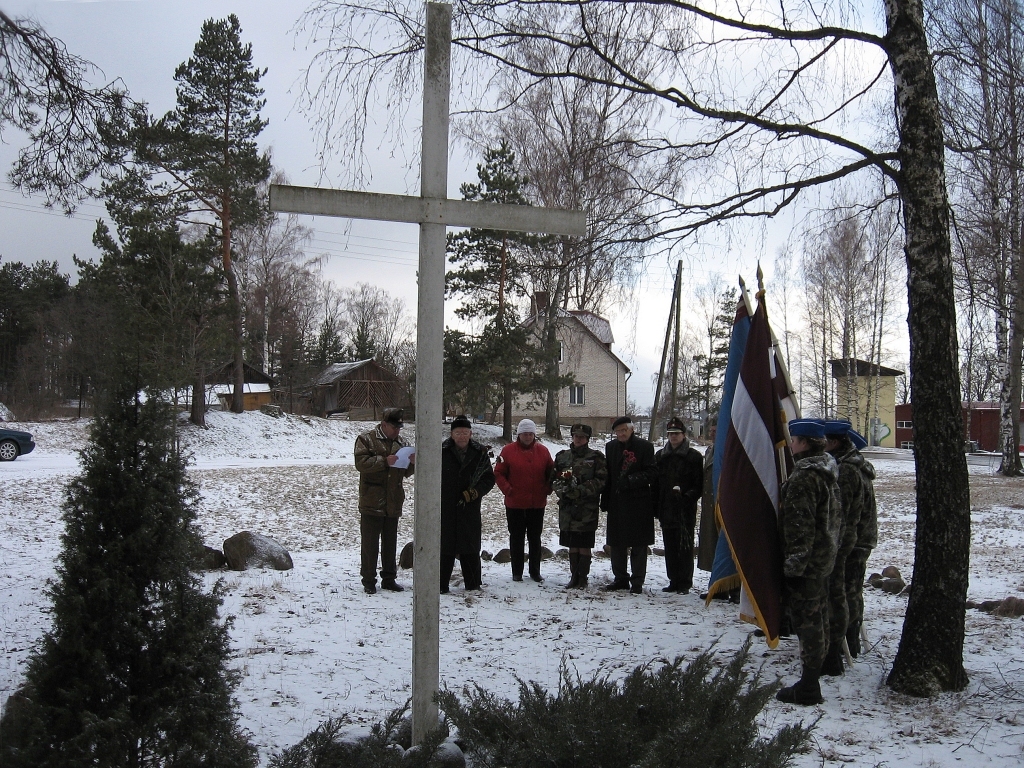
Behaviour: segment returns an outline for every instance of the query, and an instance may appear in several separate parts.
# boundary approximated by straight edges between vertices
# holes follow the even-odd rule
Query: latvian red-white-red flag
[[[742,582],[745,599],[741,605],[741,618],[757,625],[764,631],[768,645],[773,648],[777,646],[781,619],[782,560],[777,523],[780,483],[779,448],[786,445],[781,415],[783,411],[775,381],[776,369],[770,331],[763,301],[761,295],[751,324],[739,379],[736,386],[719,485],[719,506],[723,528]]]

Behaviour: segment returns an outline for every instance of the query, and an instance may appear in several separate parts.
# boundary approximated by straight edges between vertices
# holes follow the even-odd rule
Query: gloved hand
[[[479,492],[475,489],[463,490],[462,494],[465,504],[475,500],[479,498]]]
[[[581,490],[577,485],[572,485],[564,492],[563,496],[567,499],[574,500],[580,498],[581,494]]]

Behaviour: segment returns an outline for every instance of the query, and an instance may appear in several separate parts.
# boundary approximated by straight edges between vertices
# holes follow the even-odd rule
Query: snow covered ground
[[[202,490],[201,529],[211,546],[245,528],[271,536],[290,548],[295,570],[226,572],[208,575],[208,584],[222,577],[227,588],[224,612],[233,616],[234,662],[244,675],[238,694],[244,727],[250,729],[263,757],[292,744],[328,716],[346,716],[355,727],[365,726],[406,701],[410,693],[412,591],[364,595],[358,579],[357,476],[352,467],[352,440],[369,424],[212,412],[208,431],[182,424],[182,441],[196,458],[192,471]],[[696,595],[666,595],[662,558],[652,557],[644,596],[597,591],[611,577],[607,559],[595,559],[590,591],[566,593],[567,563],[556,559],[543,563],[544,583],[512,583],[507,565],[484,562],[484,592],[466,596],[459,580],[441,602],[441,671],[443,684],[455,690],[474,683],[514,698],[517,677],[555,687],[562,664],[585,677],[600,669],[614,675],[650,659],[691,656],[713,645],[725,659],[741,646],[752,628],[736,620],[736,608],[718,602],[706,608]],[[883,683],[898,644],[906,599],[866,588],[867,626],[874,648],[841,679],[823,679],[824,705],[809,710],[771,702],[762,719],[768,731],[795,720],[819,719],[812,748],[796,760],[801,767],[843,762],[861,766],[1020,766],[1024,760],[1024,621],[968,611],[965,659],[971,682],[966,691],[921,701],[892,693]],[[77,469],[76,451],[87,437],[87,421],[17,424],[35,434],[36,452],[0,466],[0,701],[17,688],[29,649],[49,624],[44,588],[59,548],[63,484]],[[970,600],[998,599],[1024,591],[1024,484],[995,476],[988,466],[972,466],[973,543]],[[877,459],[881,543],[868,566],[871,572],[893,564],[910,578],[914,537],[913,461]],[[784,640],[774,652],[756,640],[753,657],[768,677],[792,680],[799,667],[797,642]],[[485,498],[484,548],[494,553],[508,543],[501,498],[495,491]],[[557,550],[556,514],[550,505],[543,530],[546,546]],[[411,539],[412,516],[404,516],[400,527],[399,546]],[[495,428],[478,426],[476,435],[498,445]],[[399,581],[411,588],[413,574],[401,571]],[[697,588],[705,589],[708,574],[698,571]]]

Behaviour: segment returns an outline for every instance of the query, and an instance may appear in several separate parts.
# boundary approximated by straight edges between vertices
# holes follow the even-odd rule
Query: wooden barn
[[[371,359],[361,361],[332,364],[318,375],[310,387],[309,394],[312,413],[325,417],[338,413],[348,413],[350,418],[360,420],[374,420],[382,418],[384,408],[395,407],[412,408],[407,383],[393,372]],[[410,418],[408,411],[406,418]]]

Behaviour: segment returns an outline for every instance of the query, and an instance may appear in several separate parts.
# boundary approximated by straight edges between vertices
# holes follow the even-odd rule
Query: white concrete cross
[[[277,185],[270,186],[270,206],[273,211],[413,223],[420,224],[418,288],[416,419],[416,477],[415,488],[412,704],[413,743],[420,743],[427,732],[437,725],[438,708],[432,699],[439,686],[439,615],[441,454],[443,411],[442,380],[446,238],[446,226],[581,236],[586,234],[585,212],[451,200],[447,199],[451,26],[451,5],[427,2],[421,170],[421,194],[417,197]]]

